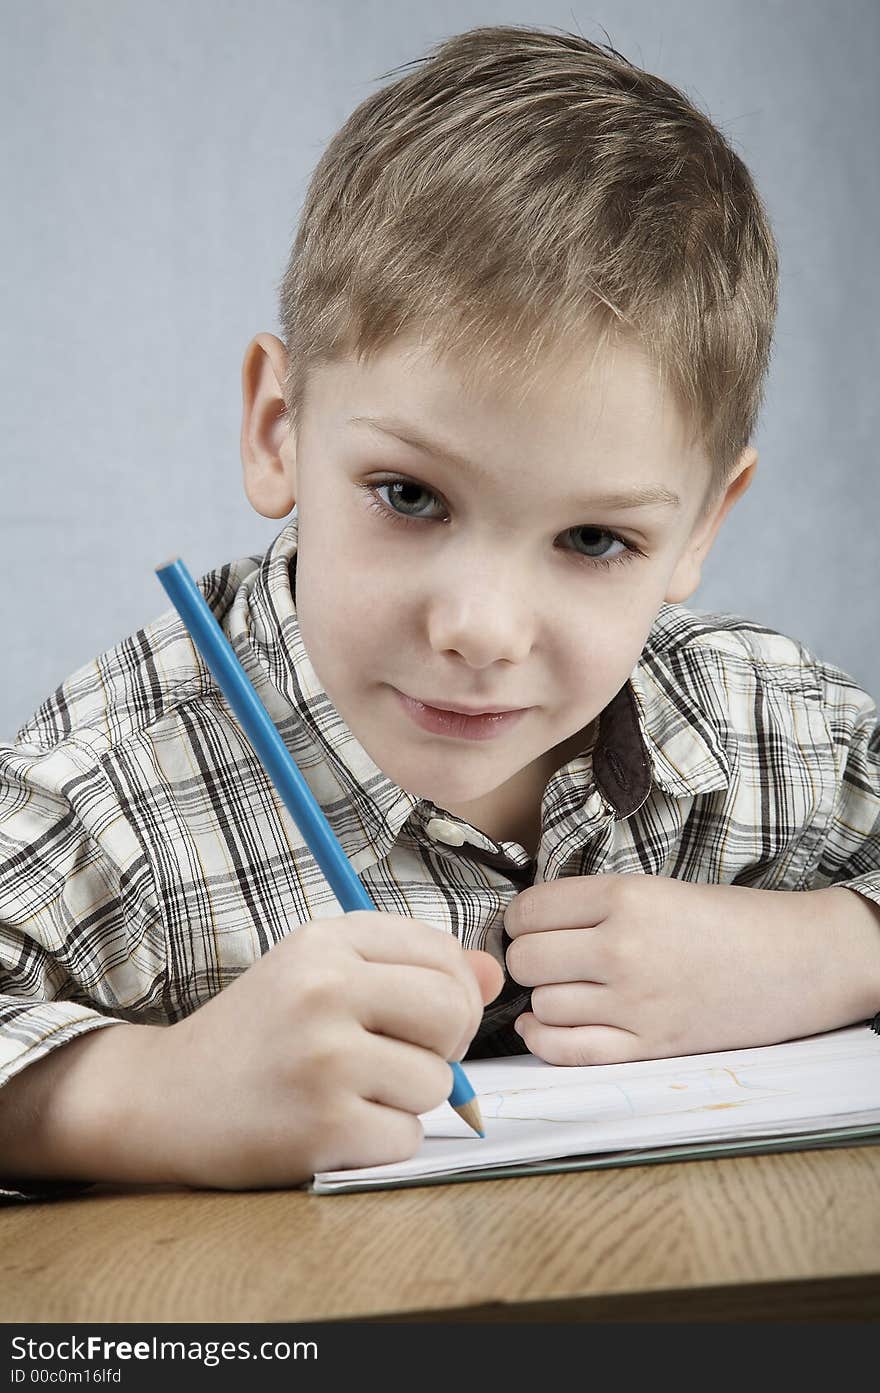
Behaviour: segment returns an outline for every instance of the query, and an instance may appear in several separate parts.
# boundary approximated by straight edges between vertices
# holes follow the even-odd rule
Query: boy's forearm
[[[160,1119],[161,1082],[153,1066],[165,1031],[158,1027],[121,1024],[92,1031],[56,1050],[12,1079],[0,1092],[0,1175],[5,1181],[46,1180],[98,1182],[163,1183],[174,1179],[162,1140],[167,1131]]]
[[[829,976],[844,995],[844,1008],[850,1020],[871,1018],[880,1011],[880,905],[851,889],[842,887],[832,887],[807,893],[815,903],[822,902],[823,930],[831,956],[829,960]]]

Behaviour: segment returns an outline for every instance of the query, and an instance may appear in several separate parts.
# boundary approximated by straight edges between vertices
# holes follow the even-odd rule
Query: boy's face
[[[581,735],[628,679],[663,599],[683,600],[697,587],[700,565],[722,516],[752,474],[754,451],[743,452],[739,478],[705,514],[709,468],[700,450],[688,447],[681,413],[660,391],[648,360],[634,345],[575,355],[523,394],[495,382],[468,386],[450,362],[413,343],[397,341],[367,366],[350,359],[313,368],[296,440],[281,433],[277,410],[286,360],[279,340],[263,334],[247,350],[242,446],[248,495],[259,512],[278,518],[299,505],[296,611],[307,651],[329,698],[376,764],[397,784],[497,836],[511,836],[538,807],[547,778],[582,745]],[[423,705],[491,712],[514,707],[517,716],[459,724],[425,711]]]

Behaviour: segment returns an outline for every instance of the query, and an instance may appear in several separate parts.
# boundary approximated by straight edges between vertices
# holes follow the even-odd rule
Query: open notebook
[[[530,1055],[468,1062],[465,1069],[479,1100],[487,1137],[479,1139],[446,1103],[422,1117],[425,1134],[419,1153],[402,1163],[316,1174],[310,1189],[323,1193],[441,1183],[732,1154],[880,1142],[880,1036],[864,1024],[772,1046],[640,1062],[582,1067],[553,1067]]]

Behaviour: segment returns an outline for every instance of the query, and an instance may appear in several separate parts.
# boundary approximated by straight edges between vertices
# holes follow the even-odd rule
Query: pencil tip
[[[473,1096],[468,1102],[456,1105],[455,1110],[477,1135],[484,1137],[483,1122],[477,1098]]]

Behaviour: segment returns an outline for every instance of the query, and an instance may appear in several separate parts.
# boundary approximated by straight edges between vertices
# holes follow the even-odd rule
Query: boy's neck
[[[544,793],[553,774],[585,750],[591,749],[594,738],[595,721],[534,761],[506,783],[483,797],[467,803],[445,804],[445,810],[465,820],[496,842],[513,841],[521,845],[530,857],[536,857],[541,835],[541,807]]]

